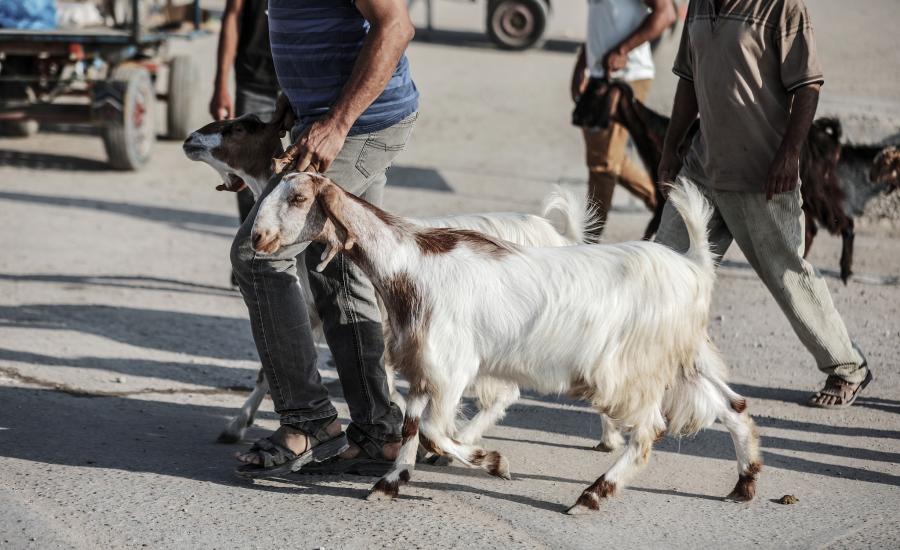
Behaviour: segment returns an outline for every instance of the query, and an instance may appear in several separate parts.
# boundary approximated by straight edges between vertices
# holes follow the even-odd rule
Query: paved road
[[[615,458],[588,449],[600,437],[597,421],[585,404],[532,394],[518,403],[485,442],[510,457],[514,479],[506,483],[460,467],[422,468],[397,502],[369,504],[361,499],[373,479],[298,477],[248,484],[232,477],[230,453],[241,448],[212,442],[255,378],[257,361],[242,300],[227,287],[227,252],[236,223],[233,196],[214,192],[215,176],[209,168],[185,161],[177,143],[160,142],[152,166],[137,175],[107,171],[98,138],[51,131],[29,141],[0,140],[0,468],[0,546],[12,548],[186,547],[530,547],[900,547],[900,359],[900,287],[828,280],[836,304],[875,369],[877,381],[853,409],[840,412],[813,411],[798,404],[822,379],[761,284],[752,277],[739,253],[732,251],[719,279],[713,307],[712,336],[728,357],[736,389],[747,396],[764,440],[765,466],[757,500],[745,506],[720,501],[734,483],[735,471],[730,439],[719,426],[686,440],[664,439],[634,484],[594,516],[571,518],[561,513]],[[386,202],[396,212],[419,215],[486,210],[535,210],[552,182],[583,186],[579,133],[567,125],[566,81],[571,64],[571,42],[579,38],[580,7],[558,14],[549,48],[515,55],[490,49],[475,33],[479,7],[441,2],[439,16],[456,31],[416,42],[409,52],[422,94],[422,114],[412,145],[392,171]],[[869,0],[851,11],[838,1],[811,1],[833,93],[891,103],[898,88],[898,58],[893,53],[895,2]],[[900,242],[894,229],[867,225],[857,236],[857,272],[872,275],[900,274]],[[647,216],[622,196],[606,234],[610,242],[638,237]],[[835,270],[840,242],[823,235],[812,251],[814,264]],[[277,426],[269,400],[249,440]],[[204,40],[189,46],[201,59],[211,59],[215,41]],[[347,414],[333,371],[323,370],[345,419]],[[800,500],[790,507],[772,502],[787,493]],[[665,79],[660,79],[656,102],[666,100]]]

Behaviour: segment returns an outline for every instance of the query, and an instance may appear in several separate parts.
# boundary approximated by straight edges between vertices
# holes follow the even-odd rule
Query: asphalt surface
[[[677,547],[900,548],[900,310],[900,286],[865,282],[900,274],[900,242],[895,223],[862,225],[856,238],[856,280],[845,286],[830,275],[827,280],[837,306],[877,377],[855,407],[844,411],[813,410],[800,404],[824,379],[738,251],[730,251],[715,290],[711,336],[728,358],[735,389],[745,395],[762,435],[765,464],[756,501],[744,506],[722,501],[736,480],[731,438],[718,425],[692,438],[659,442],[645,471],[595,515],[573,518],[561,513],[616,457],[591,450],[600,435],[596,418],[584,403],[534,394],[522,399],[484,441],[509,457],[514,480],[505,482],[459,466],[421,468],[396,502],[370,503],[362,500],[374,478],[298,476],[252,484],[234,477],[232,453],[278,425],[268,399],[243,445],[218,445],[214,439],[254,382],[258,363],[242,299],[228,287],[228,250],[237,222],[233,195],[213,191],[217,178],[210,168],[185,160],[178,143],[159,141],[151,165],[137,174],[109,171],[98,137],[54,127],[30,140],[0,140],[0,548],[220,548],[224,547],[375,548],[500,548]],[[519,54],[496,51],[479,33],[480,5],[437,2],[440,33],[421,33],[408,52],[422,96],[421,116],[411,144],[391,171],[386,208],[407,215],[506,210],[535,211],[553,182],[584,189],[583,147],[577,130],[569,126],[568,77],[584,17],[582,2],[557,12],[546,48]],[[859,123],[867,142],[882,141],[897,133],[900,72],[894,27],[899,5],[894,1],[809,1],[827,74],[823,106]],[[620,191],[604,238],[610,242],[637,238],[649,216]],[[820,233],[810,260],[827,272],[836,270],[840,240]],[[672,81],[665,68],[671,48],[664,44],[652,104],[662,109],[671,99]],[[215,39],[173,46],[195,54],[209,83]],[[322,371],[344,420],[348,417],[333,370]],[[791,506],[774,502],[788,493],[799,500]],[[198,104],[207,102],[208,86],[197,90]],[[866,122],[873,108],[878,124]]]

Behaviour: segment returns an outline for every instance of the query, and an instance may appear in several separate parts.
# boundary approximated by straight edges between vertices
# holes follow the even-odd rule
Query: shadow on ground
[[[46,304],[31,304],[19,306],[0,306],[0,326],[37,328],[56,330],[71,330],[106,338],[140,348],[147,348],[196,356],[206,356],[224,359],[253,358],[255,354],[248,319],[172,311],[99,305]],[[197,334],[205,335],[198,339]]]
[[[238,227],[237,217],[233,216],[176,208],[134,204],[122,202],[55,195],[45,195],[8,191],[0,191],[0,200],[100,211],[123,215],[147,221],[165,223],[174,227],[195,232],[231,238]],[[228,229],[222,232],[209,229],[209,227]]]
[[[7,166],[40,170],[55,170],[79,172],[86,171],[94,172],[111,170],[110,166],[105,162],[68,155],[64,155],[52,153],[15,151],[17,150],[0,149],[0,166]]]
[[[94,286],[135,290],[148,290],[172,293],[202,294],[207,295],[240,298],[238,291],[229,287],[208,285],[175,279],[146,276],[120,275],[90,275],[50,274],[38,274],[0,273],[0,281],[58,284],[65,288],[79,290],[85,286]]]

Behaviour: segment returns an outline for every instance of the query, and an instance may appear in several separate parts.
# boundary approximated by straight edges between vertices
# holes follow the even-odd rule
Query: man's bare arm
[[[390,79],[403,53],[413,37],[415,30],[410,20],[405,0],[356,0],[356,6],[369,23],[370,28],[350,76],[333,106],[325,116],[311,125],[298,139],[291,152],[296,155],[298,170],[305,170],[311,167],[321,172],[326,171],[342,148],[348,132],[355,122],[383,91]]]
[[[573,71],[571,82],[571,93],[572,99],[576,101],[584,91],[588,79],[586,72],[587,68],[586,55],[586,45],[582,43],[578,50],[576,61]]]
[[[776,194],[793,191],[799,182],[799,164],[801,151],[816,113],[819,97],[820,84],[816,83],[801,87],[794,91],[787,131],[784,136],[769,171],[765,189],[767,200],[771,200]]]
[[[664,142],[663,152],[658,172],[661,183],[668,183],[673,181],[680,169],[682,160],[678,158],[678,148],[684,139],[688,131],[698,115],[698,106],[694,83],[681,77],[678,83],[670,122]]]
[[[623,69],[627,62],[628,53],[642,44],[656,39],[676,20],[677,16],[672,0],[644,0],[645,4],[650,8],[651,12],[637,29],[623,40],[607,54],[604,60],[604,67],[607,72],[613,72]]]
[[[225,9],[222,20],[217,52],[216,74],[214,84],[214,90],[209,109],[213,119],[218,120],[233,118],[234,114],[234,109],[228,88],[230,72],[235,60],[240,31],[240,14],[243,8],[243,0],[228,0]]]

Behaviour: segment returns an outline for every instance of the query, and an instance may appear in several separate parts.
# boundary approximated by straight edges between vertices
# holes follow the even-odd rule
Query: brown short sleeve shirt
[[[763,191],[768,171],[787,128],[792,92],[803,85],[823,82],[823,75],[817,59],[810,17],[802,0],[724,0],[717,14],[713,0],[691,0],[673,72],[680,77],[693,82],[698,102],[701,130],[696,137],[686,158],[684,168],[686,175],[716,189],[740,191]]]

